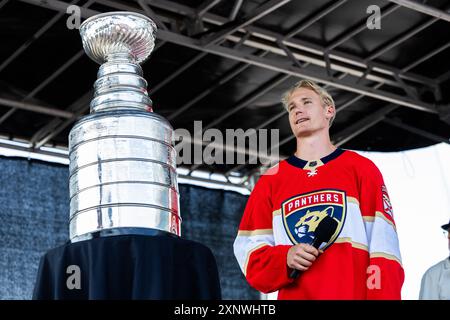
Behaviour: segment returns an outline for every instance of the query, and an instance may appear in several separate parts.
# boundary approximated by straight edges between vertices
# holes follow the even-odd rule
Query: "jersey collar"
[[[296,155],[292,155],[286,160],[289,164],[302,169],[309,169],[323,165],[332,160],[335,159],[341,155],[345,150],[341,149],[342,148],[337,148],[337,149],[328,155],[318,160],[312,160],[310,161],[304,160],[295,156]]]

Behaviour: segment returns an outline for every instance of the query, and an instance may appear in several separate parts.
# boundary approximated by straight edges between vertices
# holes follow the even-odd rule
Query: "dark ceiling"
[[[81,6],[82,20],[99,12],[125,10],[143,13],[153,18],[158,25],[156,48],[149,59],[143,66],[155,112],[167,118],[175,128],[185,128],[192,131],[194,120],[202,120],[203,128],[232,129],[280,129],[280,155],[290,155],[295,149],[295,139],[291,137],[287,116],[280,103],[281,94],[302,77],[312,78],[326,86],[335,99],[338,113],[330,134],[334,143],[344,148],[362,150],[392,151],[412,149],[450,140],[450,1],[316,0],[312,1],[264,0],[203,0],[181,1],[158,0],[120,1],[98,0],[94,1],[0,0],[0,134],[6,138],[28,140],[36,150],[44,146],[67,146],[68,133],[76,120],[88,112],[98,65],[87,57],[83,50],[78,29],[68,30],[66,8],[71,3]],[[257,165],[196,165],[190,168],[245,175]],[[367,29],[366,22],[370,15],[366,10],[371,4],[381,8],[381,29]]]

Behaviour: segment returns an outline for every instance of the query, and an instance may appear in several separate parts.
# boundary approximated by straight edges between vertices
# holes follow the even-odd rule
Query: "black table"
[[[150,236],[140,235],[119,235],[98,238],[67,244],[47,252],[41,259],[33,295],[33,299],[187,299],[221,299],[220,285],[216,261],[210,249],[199,243],[167,235]]]

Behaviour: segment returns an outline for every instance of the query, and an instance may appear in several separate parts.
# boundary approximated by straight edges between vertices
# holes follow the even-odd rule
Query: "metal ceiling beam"
[[[63,72],[76,62],[80,58],[84,55],[84,50],[82,49],[79,51],[62,65],[49,76],[45,79],[26,96],[23,100],[31,99],[32,98],[43,89]],[[87,8],[91,5],[97,1],[91,0],[82,5],[81,9]],[[159,48],[160,48],[163,42],[159,42],[155,47],[154,52]],[[0,125],[4,121],[3,116],[0,120]],[[56,3],[57,6],[60,6],[60,3]]]
[[[445,72],[437,78],[437,80],[440,84],[445,81],[447,81],[450,77],[450,70],[449,70]]]
[[[173,119],[202,99],[211,92],[218,87],[223,84],[227,82],[232,78],[249,67],[248,63],[243,66],[239,67],[238,70],[233,71],[234,68],[224,75],[222,79],[217,82],[209,88],[205,90],[187,102],[176,111],[168,116],[169,121]],[[168,76],[161,82],[157,84],[154,88],[149,91],[153,94],[159,90],[183,72],[187,70],[191,66],[208,54],[204,52],[200,52],[200,53],[183,65],[174,72]],[[259,56],[263,56],[267,53],[265,53]],[[238,47],[238,43],[234,48]]]
[[[348,107],[352,105],[356,102],[365,97],[363,96],[365,95],[358,95],[337,106],[336,107],[336,113],[340,112],[344,110]],[[282,117],[288,114],[286,110],[282,109],[284,110],[280,112],[263,123],[262,123],[256,127],[256,130],[263,128]],[[383,84],[378,84],[373,88],[377,88],[381,86]],[[327,85],[323,88],[326,89]]]
[[[10,1],[8,0],[2,0],[0,3],[0,9],[4,6]]]
[[[366,59],[368,61],[374,60],[376,58],[407,40],[409,39],[421,31],[438,21],[438,19],[437,18],[433,18],[415,27],[408,31],[404,34],[392,40],[388,43],[383,45],[378,49],[377,49],[369,55]]]
[[[240,29],[245,27],[267,15],[284,5],[290,2],[292,0],[269,0],[264,3],[260,6],[254,10],[248,15],[236,20],[231,21],[220,26],[220,30],[212,34],[207,34],[201,38],[203,45],[210,45],[219,41],[230,35]]]
[[[22,99],[23,102],[32,98],[43,89],[63,72],[83,55],[84,51],[85,50],[81,50],[72,57],[67,61],[48,77],[45,79],[28,94]],[[46,24],[37,32],[25,43],[11,56],[0,66],[0,72],[3,66],[5,67],[11,62],[30,45],[42,35],[46,31],[58,21],[65,13],[65,11],[56,15]],[[16,112],[17,108],[12,108],[0,118],[0,125]],[[90,0],[81,7],[86,8],[88,7],[96,1]],[[80,1],[78,0],[72,2],[69,4],[75,4]]]
[[[205,52],[200,52],[188,61],[184,63],[175,71],[168,76],[166,77],[160,82],[152,88],[151,89],[149,93],[154,94],[165,86],[178,76],[200,60],[208,54]]]
[[[46,106],[39,105],[4,98],[0,98],[0,105],[34,112],[53,116],[65,118],[71,118],[73,115],[73,113],[66,111]]]
[[[329,58],[347,64],[342,66],[335,62],[331,63],[331,69],[342,72],[346,72],[358,77],[363,75],[359,68],[367,66],[363,58],[340,52],[330,51]],[[245,42],[246,46],[251,46],[258,49],[269,50],[276,54],[285,55],[285,52],[276,45],[276,41],[283,38],[283,35],[267,30],[253,26],[247,26],[246,28],[253,36],[263,40],[273,42],[271,45],[266,45],[250,40]],[[436,87],[437,85],[433,79],[411,73],[400,73],[400,70],[391,66],[387,66],[382,63],[371,63],[373,70],[382,74],[393,76],[396,72],[403,79],[412,81],[426,85]],[[146,3],[158,8],[171,12],[188,16],[195,14],[195,9],[174,2],[162,0],[145,0]],[[306,51],[316,55],[323,56],[325,53],[325,48],[312,43],[297,39],[291,39],[283,42],[286,46]],[[65,10],[67,3],[57,0],[20,0],[56,10]],[[106,4],[113,8],[123,10],[128,10],[145,14],[145,12],[134,7],[120,3],[104,0],[97,0],[99,3]],[[207,12],[202,19],[206,22],[216,25],[222,25],[229,21],[225,18]],[[388,83],[399,86],[396,82],[388,78],[384,78],[379,76],[368,74],[366,79],[374,81]],[[82,8],[81,13],[84,18],[89,17],[94,14],[101,13],[91,10]],[[319,59],[309,59],[311,63],[324,67],[325,65],[323,58]],[[237,42],[240,41],[242,37],[231,35],[226,39]],[[347,65],[352,65],[357,68],[351,70]],[[306,61],[304,57],[297,56],[298,59]],[[199,45],[197,50],[203,50],[203,46]]]
[[[160,20],[158,15],[153,12],[153,11],[148,5],[145,1],[141,0],[137,0],[138,3],[144,11],[146,15],[152,19],[156,24],[158,28],[160,28],[164,30],[168,30],[168,29],[161,20]]]
[[[187,102],[176,111],[168,116],[168,120],[172,120],[178,116],[182,113],[190,108],[213,91],[222,85],[226,83],[251,66],[244,63],[240,63],[224,74],[219,80],[215,81],[213,85],[203,91]],[[264,57],[265,52],[259,55]]]
[[[303,68],[309,65],[310,63],[311,62],[306,62],[303,64],[296,58],[290,49],[286,47],[282,41],[281,40],[277,42],[277,45],[285,52],[286,56],[290,59],[293,64],[301,68]]]
[[[200,6],[196,8],[196,16],[199,17],[203,16],[204,14],[210,10],[220,2],[223,0],[205,0]]]
[[[64,1],[54,0],[19,0],[19,1],[27,3],[49,9],[66,13],[67,7],[71,4],[69,3]],[[87,8],[80,7],[81,15],[83,18],[87,18],[94,15],[99,13],[98,11],[89,9]]]
[[[68,110],[72,110],[73,116],[65,120],[55,119],[42,129],[33,136],[31,140],[35,147],[36,148],[40,148],[51,139],[53,138],[65,129],[74,122],[78,120],[89,108],[89,103],[93,96],[93,90],[91,90],[86,93],[80,98],[69,106]]]
[[[56,70],[48,77],[41,82],[37,87],[35,87],[25,99],[26,99],[30,98],[34,96],[47,86],[50,83],[54,80],[61,74],[77,61],[84,55],[84,50],[80,50],[74,55],[70,58],[62,65]]]
[[[284,116],[288,114],[286,110],[283,107],[281,111],[266,121],[262,123],[256,127],[256,130],[264,128],[268,125],[274,122]],[[363,95],[359,95],[357,96],[358,100],[354,98],[349,101],[348,101],[341,106],[340,105],[339,110],[345,109],[348,106],[360,99],[364,97]],[[347,76],[347,74],[342,74],[337,78],[341,79]],[[327,85],[322,88],[327,89],[328,89],[329,85]],[[381,86],[381,83],[374,88]]]
[[[330,59],[329,68],[334,71],[347,73],[356,77],[361,77],[364,73],[361,68],[373,67],[366,77],[369,80],[378,82],[389,83],[390,85],[400,87],[398,83],[391,78],[397,73],[404,79],[430,87],[436,86],[434,79],[429,78],[417,75],[411,76],[410,73],[406,74],[401,74],[397,68],[388,69],[381,67],[379,62],[370,62],[362,60],[357,60],[361,58],[356,58],[350,61],[347,54],[341,54],[338,56],[333,53],[328,53],[324,51],[309,51],[310,47],[302,46],[289,46],[290,50],[295,58],[304,62],[325,68],[327,65],[326,58]],[[274,43],[269,43],[263,39],[257,39],[254,38],[244,41],[245,46],[269,51],[277,55],[286,56],[285,50],[279,48],[279,40],[276,38]],[[230,35],[226,39],[233,42],[241,42],[242,37],[234,35]],[[302,40],[295,39],[281,42],[287,47],[286,43],[291,41],[302,42]],[[311,53],[305,53],[298,50],[308,51]],[[256,34],[252,33],[253,37]]]
[[[27,96],[24,100],[31,98],[33,96],[43,88],[55,78],[64,70],[80,57],[84,54],[84,50],[80,50],[76,55],[69,60],[49,77],[45,80]],[[183,64],[184,65],[160,83],[157,84],[150,92],[155,93],[172,80],[206,55],[208,53],[200,53],[195,57],[188,62]],[[141,0],[138,0],[138,2],[141,6],[147,15],[154,19],[156,18],[155,22],[159,22],[158,26],[166,31],[167,29],[165,26],[148,6],[146,3]],[[3,121],[14,113],[14,109],[12,112],[9,112],[0,119],[0,121]],[[59,1],[51,1],[55,7],[63,7]],[[87,3],[81,8],[86,8],[95,1],[91,1]],[[61,12],[60,17],[65,13]],[[33,143],[36,138],[36,136],[34,136]]]
[[[376,124],[385,119],[386,115],[394,110],[398,108],[398,106],[392,105],[388,105],[366,116],[362,119],[358,121],[346,128],[333,135],[331,140],[333,144],[337,147],[341,146]]]
[[[287,116],[288,114],[286,110],[284,110],[278,113],[274,116],[271,117],[266,121],[262,123],[255,128],[257,130],[264,128],[268,125],[276,121],[286,115]]]
[[[287,33],[285,38],[283,38],[284,41],[286,37],[287,38],[290,38],[294,36],[307,28],[328,14],[332,12],[342,5],[348,1],[346,0],[340,0],[335,2],[334,3],[334,0],[332,4],[326,3],[325,6],[320,9],[309,18],[301,22],[295,26]]]
[[[31,99],[55,79],[71,65],[75,62],[84,54],[84,50],[80,50],[71,58],[67,61],[48,77],[45,79],[28,94],[22,99],[22,103],[30,99]],[[17,109],[13,108],[10,110],[0,118],[0,125],[10,117],[14,114]]]
[[[117,10],[135,12],[140,13],[145,15],[146,11],[141,7],[137,7],[132,5],[128,2],[124,2],[119,0],[95,0],[96,3],[109,7],[113,8]],[[140,2],[145,4],[157,17],[161,23],[170,23],[174,21],[172,17],[167,17],[163,15],[158,14],[149,6],[152,4],[145,0],[135,0]],[[91,16],[90,13],[85,13],[81,12],[82,17],[85,18]],[[151,19],[152,17],[149,15]],[[56,0],[49,0],[54,1]],[[33,0],[31,1],[37,1]],[[97,12],[100,13],[102,12]]]
[[[229,16],[229,20],[235,20],[237,16],[240,9],[241,9],[243,2],[243,0],[235,0],[235,2],[233,6]]]
[[[248,63],[257,66],[278,72],[302,78],[308,78],[321,83],[328,84],[333,87],[347,91],[361,94],[384,101],[397,104],[432,113],[436,113],[435,106],[427,103],[413,100],[406,97],[384,91],[382,92],[348,81],[340,80],[309,70],[301,69],[295,66],[288,65],[285,63],[271,59],[258,57],[236,50],[214,45],[212,45],[202,50],[224,57]],[[202,48],[195,39],[169,32],[160,30],[159,36],[167,41],[174,42],[192,48],[200,50]]]
[[[290,77],[282,74],[275,77],[268,81],[260,87],[253,91],[242,99],[229,111],[220,117],[213,121],[203,128],[203,131],[213,127],[240,110],[246,107],[251,103],[258,99],[258,98],[262,96],[284,81]],[[203,164],[195,164],[189,169],[191,173]]]
[[[171,120],[192,106],[212,91],[249,67],[249,64],[244,64],[235,71],[231,70],[231,74],[224,76],[222,80],[219,81],[218,85],[214,85],[201,93],[182,106],[180,109],[168,116],[168,119]],[[346,2],[348,0],[342,0],[330,6],[324,8],[318,12],[312,17],[306,21],[301,23],[300,25],[296,27],[283,38],[285,39],[289,39],[300,31],[331,12]],[[285,50],[287,54],[292,54],[286,47]],[[277,44],[283,48],[284,44],[281,42]],[[281,114],[277,116],[274,118],[277,119],[283,115]],[[294,56],[290,57],[297,62]],[[247,33],[248,37],[251,34]],[[264,55],[259,56],[263,56],[268,52],[265,52]]]
[[[421,13],[426,14],[445,21],[450,22],[450,15],[447,11],[443,11],[434,7],[423,4],[417,2],[406,0],[387,0],[394,3],[395,3],[404,7]]]
[[[284,81],[289,77],[285,75],[280,75],[265,83],[264,85],[257,89],[252,92],[245,97],[235,106],[228,112],[212,122],[207,125],[203,130],[204,131],[223,121],[225,119],[247,106],[254,101],[271,90],[278,85]],[[196,164],[190,168],[190,173],[196,169],[202,165],[200,164]]]
[[[426,61],[432,57],[436,55],[450,47],[450,42],[447,43],[435,49],[424,56],[413,62],[402,68],[401,72],[406,72],[420,64]]]
[[[194,64],[207,55],[207,52],[201,52],[197,54],[194,57],[188,61],[184,63],[174,72],[168,76],[164,78],[164,80],[160,82],[152,88],[150,89],[150,93],[153,94],[155,93],[162,88],[168,83],[185,71]]]
[[[80,58],[85,54],[83,49],[79,51],[62,65],[49,76],[45,79],[28,94],[21,101],[25,101],[32,98],[37,94],[56,78],[63,72],[67,69]],[[13,115],[16,110],[14,107],[0,118],[0,125],[8,118]],[[165,43],[161,41],[156,44],[153,53],[158,49]],[[87,7],[96,1],[89,1],[82,7]]]
[[[90,106],[90,101],[94,96],[94,89],[90,89],[89,91],[84,94],[78,99],[67,107],[66,110],[73,113],[73,117],[67,120],[76,120],[79,116],[81,114],[88,110]],[[44,126],[35,133],[33,135],[30,142],[34,143],[46,135],[54,131],[60,124],[64,122],[64,120],[60,118],[54,118]]]
[[[65,15],[65,11],[63,12],[59,12],[44,25],[26,41],[12,54],[5,60],[3,62],[0,66],[0,72],[3,70],[22,53],[36,40],[38,39],[49,29],[63,16]],[[75,1],[71,1],[69,5],[78,3],[81,0],[73,0]]]
[[[366,59],[368,66],[367,73],[369,73],[371,68],[372,68],[371,64],[373,60],[397,46],[406,41],[421,31],[427,28],[439,20],[438,18],[433,18],[418,25],[410,30],[399,36],[394,39],[390,40],[388,43],[383,45],[370,54]],[[406,71],[403,69],[398,73],[394,73],[395,78],[401,86],[404,91],[413,99],[418,99],[417,90],[403,81],[400,75]],[[438,86],[434,86],[434,91],[438,90]],[[450,6],[447,6],[446,9],[450,8]]]
[[[450,144],[449,138],[446,138],[426,131],[407,124],[401,122],[393,119],[386,118],[382,121],[391,125],[405,130],[418,135],[426,138],[436,142],[444,142],[448,144]]]
[[[0,124],[1,124],[9,118],[16,110],[15,108],[12,108],[9,110],[4,114],[0,117]]]
[[[242,99],[232,108],[227,112],[207,125],[204,129],[205,130],[213,127],[245,107],[273,89],[274,88],[289,78],[290,76],[285,74],[281,74],[276,76],[265,83],[260,87],[253,91]]]
[[[230,75],[225,75],[223,80],[219,81],[218,85],[214,85],[201,93],[182,106],[180,109],[168,116],[168,120],[173,120],[177,116],[192,106],[212,91],[232,78],[249,67],[248,63],[243,65],[244,66],[239,67],[236,73],[232,70]],[[300,28],[305,28],[334,10],[346,2],[348,0],[341,0],[331,6],[328,6],[318,12],[311,18],[304,22],[299,26],[293,28],[298,31],[294,32],[292,31],[285,36],[284,39],[288,39],[295,35],[296,33],[301,31]],[[281,41],[277,44],[284,49],[289,56],[290,53],[291,58],[294,62],[298,62],[289,50],[284,45]],[[267,52],[263,53],[265,54],[259,56],[263,56],[267,54]],[[248,32],[246,36],[251,36]],[[282,114],[275,118],[278,119]],[[245,41],[244,38],[240,39]],[[238,45],[242,44],[240,42]],[[297,65],[301,67],[298,63]]]
[[[182,15],[189,15],[193,13],[194,9],[184,5],[164,0],[144,0],[148,3],[155,7]],[[292,38],[292,39],[283,42],[286,46],[310,52],[314,54],[323,56],[326,51],[324,47],[302,40]],[[276,41],[283,38],[283,35],[261,28],[253,26],[247,26],[245,29],[255,37],[275,43],[272,47],[276,49]],[[368,67],[362,58],[354,55],[333,51],[330,52],[330,58],[339,61],[358,67]],[[427,85],[435,86],[433,79],[412,73],[401,74],[401,78],[408,80]],[[399,73],[400,70],[392,66],[388,66],[382,63],[372,63],[374,70],[387,75],[392,75],[395,73]],[[203,18],[204,21],[215,25],[222,25],[228,21],[226,18],[209,13],[207,13]],[[267,48],[257,47],[260,49],[268,50]],[[284,54],[279,52],[273,51],[277,54]],[[339,71],[345,72],[345,70],[336,70]],[[386,78],[381,82],[386,82]]]
[[[356,102],[360,100],[366,96],[363,95],[358,95],[352,98],[351,98],[342,104],[338,107],[337,107],[336,111],[337,113],[342,111],[344,110],[355,103]],[[377,86],[381,86],[381,84],[377,84]]]
[[[225,172],[224,175],[227,177],[229,177],[231,173],[241,169],[242,168],[248,165],[248,163],[246,162],[247,163],[236,165],[238,166],[233,167]],[[280,146],[283,145],[294,138],[294,136],[289,136],[280,141],[277,145],[271,148],[271,151]],[[282,155],[281,154],[278,158],[271,160],[272,162],[270,163],[275,163],[287,158],[286,156]],[[256,158],[256,156],[253,157]],[[249,163],[250,161],[250,160],[248,161]]]
[[[173,38],[173,36],[178,37],[182,37],[177,39],[191,40],[193,39],[191,39],[171,33],[166,35],[168,36],[166,37],[174,39]],[[222,48],[223,49],[225,49],[230,50],[228,49],[219,47],[221,48],[220,50],[221,52],[216,52],[223,56],[229,56],[229,52],[222,52]],[[243,58],[239,56],[234,56],[235,59],[246,62],[244,58],[244,61]],[[279,67],[273,66],[269,66],[269,69],[277,71],[276,69],[279,69]],[[185,45],[189,42],[192,42],[190,41],[180,41]],[[261,63],[260,61],[255,64],[256,65],[260,65]],[[60,1],[49,1],[52,2],[62,2]],[[290,70],[287,70],[289,74],[291,73]],[[192,43],[190,43],[188,46],[192,46]],[[299,75],[302,76],[307,76],[308,78],[308,75]],[[397,103],[397,100],[392,102]],[[372,94],[368,96],[373,96],[373,94]],[[325,83],[327,82],[321,81]],[[338,88],[341,86],[337,86]],[[356,91],[353,90],[355,93]],[[33,1],[36,2],[36,1],[37,0]],[[348,90],[351,91],[353,91],[352,90]],[[29,1],[31,0],[26,0]],[[42,1],[37,1],[40,2]],[[351,88],[346,88],[349,89]],[[426,108],[429,106],[425,107]]]
[[[325,49],[326,52],[328,52],[342,44],[348,40],[352,38],[363,31],[367,30],[367,20],[366,18],[356,25],[335,38],[331,42]],[[381,9],[381,13],[380,18],[381,19],[386,17],[397,10],[400,6],[395,4],[391,4]]]
[[[190,135],[185,135],[187,136],[181,135],[182,139],[181,144],[185,144],[189,143],[193,145],[205,146],[209,146],[217,150],[222,150],[222,151],[245,155],[247,156],[258,157],[268,160],[274,161],[278,159],[278,157],[273,157],[269,155],[261,154],[254,150],[243,148],[236,147],[225,144],[218,143],[205,141],[203,139],[199,139]],[[203,164],[196,164],[194,169],[189,169],[191,172]]]

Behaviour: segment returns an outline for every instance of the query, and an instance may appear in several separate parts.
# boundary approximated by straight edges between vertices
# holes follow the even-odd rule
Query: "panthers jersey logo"
[[[383,185],[382,188],[382,195],[384,211],[387,214],[392,218],[393,218],[393,212],[392,207],[388,193],[385,185]]]
[[[336,190],[321,190],[310,193],[298,195],[283,202],[281,206],[284,227],[289,237],[293,244],[304,243],[312,243],[315,237],[315,232],[317,227],[324,217],[328,216],[334,219],[338,223],[338,227],[328,243],[324,244],[320,247],[323,250],[330,246],[336,239],[342,229],[346,215],[346,196],[345,192]]]

